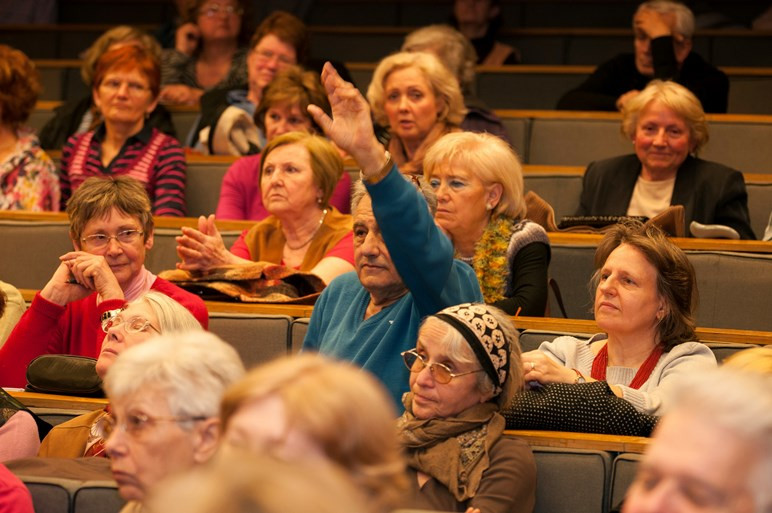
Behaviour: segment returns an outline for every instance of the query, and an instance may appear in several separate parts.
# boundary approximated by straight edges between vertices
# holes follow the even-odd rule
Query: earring
[[[320,197],[317,198],[317,202],[320,206],[322,203],[322,198]]]
[[[493,210],[494,207],[493,206],[491,203],[486,203],[485,207],[487,211],[489,211]]]

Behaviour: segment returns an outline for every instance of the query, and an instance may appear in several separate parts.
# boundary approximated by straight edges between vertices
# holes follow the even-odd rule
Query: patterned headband
[[[460,333],[469,344],[486,373],[491,379],[495,387],[494,396],[499,394],[502,390],[502,386],[507,379],[509,364],[510,344],[496,319],[489,311],[485,304],[473,303],[466,303],[446,308],[433,316],[450,325]]]

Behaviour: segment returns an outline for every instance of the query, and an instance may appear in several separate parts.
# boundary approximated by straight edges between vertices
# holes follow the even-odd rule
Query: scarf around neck
[[[457,501],[464,502],[475,496],[480,485],[482,474],[490,465],[490,448],[502,435],[505,428],[505,420],[498,412],[498,407],[495,403],[489,402],[478,404],[451,418],[416,419],[412,413],[412,393],[408,392],[403,397],[405,411],[397,423],[399,441],[406,448],[408,465],[430,476],[446,486]]]

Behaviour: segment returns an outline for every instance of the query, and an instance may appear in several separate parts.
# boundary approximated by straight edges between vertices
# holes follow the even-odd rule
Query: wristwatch
[[[585,377],[584,377],[582,373],[575,368],[571,369],[576,373],[576,377],[574,383],[575,384],[585,383],[587,382]]]

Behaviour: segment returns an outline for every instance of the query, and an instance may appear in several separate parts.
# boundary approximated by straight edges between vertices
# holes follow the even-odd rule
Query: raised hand
[[[176,264],[177,268],[190,271],[205,271],[220,265],[245,262],[228,251],[215,224],[215,216],[211,215],[208,217],[200,216],[198,222],[198,229],[182,227],[182,236],[176,237],[178,255],[183,261]]]
[[[332,118],[326,115],[319,106],[309,105],[308,111],[330,139],[339,147],[351,155],[357,162],[366,176],[370,173],[377,173],[385,162],[383,146],[377,141],[373,129],[369,106],[366,100],[354,86],[342,79],[332,65],[328,62],[324,67],[322,73],[322,81],[327,92],[332,112]]]

